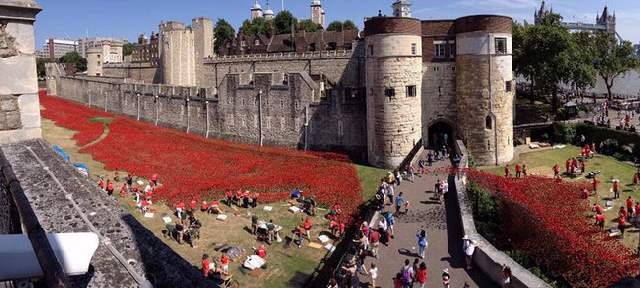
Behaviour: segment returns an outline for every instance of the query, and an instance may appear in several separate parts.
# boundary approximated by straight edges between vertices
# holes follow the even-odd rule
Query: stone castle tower
[[[215,56],[214,51],[214,46],[215,38],[214,40],[213,20],[205,17],[199,17],[192,20],[192,27],[194,38],[194,48],[196,85],[204,86],[204,79],[200,76],[203,75],[204,64],[203,59],[212,58]]]
[[[251,9],[251,17],[250,19],[252,20],[263,17],[263,11],[260,4],[259,4],[258,0],[255,0],[253,5]]]
[[[616,32],[616,19],[615,12],[613,15],[609,14],[608,8],[606,5],[601,15],[600,16],[596,15],[596,24],[606,27],[606,32],[610,33],[611,34],[615,34]]]
[[[325,12],[323,8],[320,0],[312,0],[311,5],[311,21],[316,24],[320,25],[325,28]]]
[[[162,75],[163,83],[168,85],[189,86],[196,86],[194,32],[192,28],[187,28],[184,23],[173,21],[161,23],[159,29],[160,38],[159,51],[162,70]]]
[[[481,164],[496,164],[510,161],[513,156],[513,114],[514,82],[512,68],[511,29],[512,21],[509,17],[486,15],[464,17],[454,20],[419,20],[410,17],[410,5],[408,1],[399,0],[394,3],[394,17],[372,17],[365,22],[366,78],[367,141],[368,159],[370,164],[381,167],[397,167],[422,139],[423,146],[435,145],[437,138],[447,138],[448,143],[455,139],[462,139],[475,161]]]
[[[458,129],[468,148],[476,162],[486,164],[497,164],[510,161],[513,156],[513,104],[515,85],[512,69],[512,41],[511,18],[495,16],[468,16],[456,20],[455,25],[457,49],[456,62],[456,83],[458,122]]]
[[[418,19],[399,17],[375,17],[365,22],[366,77],[367,133],[368,161],[373,165],[383,167],[397,167],[420,141],[422,132],[421,99],[420,93],[422,84],[422,48],[421,23]]]

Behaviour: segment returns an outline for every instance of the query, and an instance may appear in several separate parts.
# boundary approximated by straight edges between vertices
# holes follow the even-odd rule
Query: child
[[[375,288],[376,286],[376,281],[378,274],[378,269],[375,264],[376,263],[371,263],[371,269],[370,267],[369,272],[371,279],[371,287]]]
[[[406,214],[404,215],[408,214],[410,206],[410,201],[406,200],[405,201],[404,206],[404,210],[403,214]]]

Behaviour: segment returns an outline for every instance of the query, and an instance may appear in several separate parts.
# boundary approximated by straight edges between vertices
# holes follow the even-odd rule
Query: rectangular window
[[[501,37],[497,37],[499,38],[495,38],[495,48],[496,54],[507,54],[507,38]]]
[[[343,132],[343,124],[341,120],[338,120],[338,136],[341,137],[344,135]]]
[[[372,45],[369,46],[370,54],[372,57],[374,54],[374,46]]]
[[[441,43],[438,43],[434,44],[434,56],[437,58],[444,58],[445,56],[445,44]]]
[[[413,55],[417,55],[417,45],[416,43],[412,43],[411,46],[411,54]]]
[[[410,85],[412,86],[406,86],[406,93],[407,97],[416,97],[417,95],[417,89],[415,85]]]
[[[384,92],[386,97],[395,97],[395,92],[394,88],[385,88],[385,91]]]
[[[511,92],[512,90],[512,81],[506,81],[506,85],[505,86],[506,92]]]

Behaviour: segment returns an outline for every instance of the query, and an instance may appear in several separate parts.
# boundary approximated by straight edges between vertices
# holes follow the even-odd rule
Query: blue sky
[[[192,18],[202,16],[227,19],[236,27],[248,18],[253,0],[37,0],[44,9],[38,16],[36,24],[36,44],[39,49],[48,37],[76,38],[83,36],[88,32],[89,36],[107,36],[124,37],[134,41],[140,33],[156,32],[160,20],[177,20],[189,23]],[[446,1],[424,0],[413,0],[414,17],[425,19],[444,19],[473,14],[497,14],[508,15],[519,21],[526,20],[532,23],[533,13],[540,5],[540,0],[450,0]],[[552,5],[555,11],[560,13],[569,21],[595,22],[596,13],[600,13],[605,4],[616,13],[618,31],[622,37],[635,43],[640,42],[640,30],[637,25],[640,21],[640,0],[557,0],[546,2]],[[379,8],[386,14],[391,14],[390,5],[394,0],[322,0],[328,21],[350,19],[361,27],[365,17],[376,15]],[[298,18],[309,18],[309,0],[284,0],[285,9],[292,11]],[[271,0],[271,5],[276,13],[281,10],[281,0]],[[264,9],[267,0],[260,0]]]

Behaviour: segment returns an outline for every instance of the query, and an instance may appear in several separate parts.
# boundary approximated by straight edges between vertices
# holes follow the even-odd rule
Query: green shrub
[[[576,128],[574,125],[559,123],[554,123],[553,128],[554,136],[553,138],[554,142],[559,143],[566,143],[568,144],[573,143],[576,138]]]

